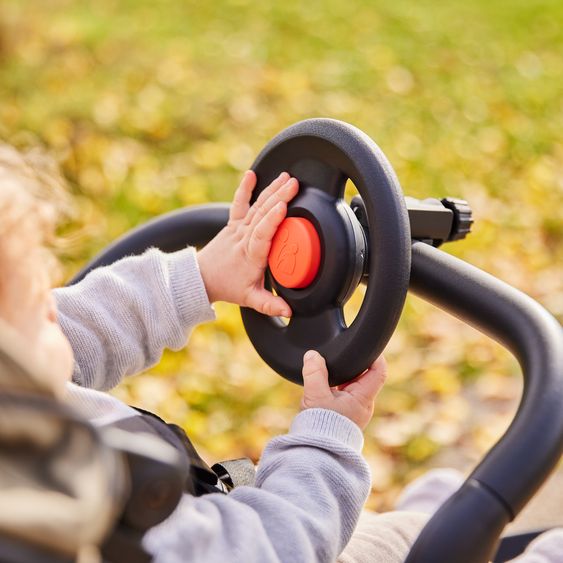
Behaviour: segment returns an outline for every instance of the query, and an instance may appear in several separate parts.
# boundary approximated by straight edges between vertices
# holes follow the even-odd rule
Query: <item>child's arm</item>
[[[125,376],[137,373],[158,362],[165,348],[180,349],[186,342],[190,331],[196,324],[213,319],[214,315],[198,270],[195,250],[190,248],[171,254],[166,254],[152,248],[141,256],[125,258],[107,267],[96,269],[75,286],[54,290],[58,311],[58,320],[73,349],[75,359],[74,382],[84,387],[105,390],[114,387]]]
[[[257,474],[256,487],[238,487],[228,495],[213,494],[200,497],[184,496],[180,505],[170,518],[147,534],[145,544],[157,562],[203,561],[270,562],[314,563],[334,561],[350,539],[370,487],[370,477],[368,465],[360,454],[364,438],[359,427],[364,427],[373,411],[373,401],[385,378],[385,363],[381,358],[361,377],[342,388],[328,388],[328,375],[324,361],[317,353],[305,358],[303,412],[296,417],[288,434],[273,439],[264,451]]]
[[[134,374],[155,364],[160,358],[164,348],[179,349],[184,346],[190,331],[197,324],[215,318],[210,302],[221,300],[252,307],[266,314],[290,316],[291,312],[284,300],[263,289],[264,273],[272,238],[285,215],[287,203],[297,193],[298,183],[283,172],[260,196],[251,208],[249,202],[256,180],[254,173],[249,171],[245,175],[235,195],[228,224],[207,246],[197,253],[190,248],[169,255],[152,248],[141,256],[126,258],[110,266],[95,270],[75,286],[55,290],[60,323],[73,348],[76,362],[73,380],[81,386],[103,390],[115,387],[124,376]]]

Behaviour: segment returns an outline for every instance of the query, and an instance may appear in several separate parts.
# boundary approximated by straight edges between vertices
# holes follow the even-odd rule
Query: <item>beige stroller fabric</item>
[[[26,353],[25,343],[10,328],[0,322],[0,507],[0,544],[2,537],[15,540],[83,562],[98,561],[98,547],[106,536],[122,506],[122,500],[126,487],[125,474],[121,459],[103,444],[99,435],[90,425],[57,399],[46,378],[41,378],[41,367],[33,365]]]

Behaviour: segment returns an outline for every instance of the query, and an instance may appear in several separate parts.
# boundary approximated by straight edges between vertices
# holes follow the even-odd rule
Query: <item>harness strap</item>
[[[211,493],[225,493],[229,490],[218,477],[218,476],[199,455],[183,429],[176,424],[168,423],[153,413],[139,408],[135,408],[141,415],[119,421],[116,425],[124,429],[136,432],[143,431],[153,433],[174,447],[180,454],[185,465],[189,469],[184,491],[195,496],[199,496]]]

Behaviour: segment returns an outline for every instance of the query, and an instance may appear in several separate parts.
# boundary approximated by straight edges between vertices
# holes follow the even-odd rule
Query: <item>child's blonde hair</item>
[[[5,308],[3,301],[7,285],[15,279],[33,285],[34,279],[41,279],[47,271],[53,279],[58,267],[58,263],[50,249],[56,240],[56,226],[61,216],[69,211],[69,201],[63,180],[53,159],[42,151],[35,149],[24,152],[20,152],[10,145],[0,143],[0,316]],[[32,275],[35,267],[43,275],[38,278]]]

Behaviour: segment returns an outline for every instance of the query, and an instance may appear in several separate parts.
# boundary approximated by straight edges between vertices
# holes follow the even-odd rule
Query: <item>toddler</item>
[[[2,263],[0,293],[0,317],[20,333],[43,366],[57,393],[98,426],[141,416],[139,412],[100,390],[111,389],[123,378],[157,363],[165,346],[176,350],[185,345],[189,331],[197,324],[214,318],[211,302],[222,300],[253,308],[265,314],[291,316],[286,302],[263,288],[263,277],[272,238],[285,215],[288,203],[298,190],[298,182],[284,172],[262,192],[254,205],[249,204],[256,178],[253,172],[246,172],[235,194],[228,225],[200,252],[190,248],[169,255],[154,249],[93,272],[79,284],[50,292],[44,247],[52,231],[63,194],[55,184],[38,175],[16,151],[3,146],[0,160],[0,257]],[[304,357],[302,412],[295,417],[288,434],[274,439],[265,448],[256,476],[256,487],[236,487],[229,495],[213,494],[197,497],[185,494],[171,517],[147,533],[144,545],[157,561],[172,563],[176,561],[334,561],[350,538],[371,485],[368,467],[360,453],[363,440],[361,430],[371,418],[374,399],[385,378],[385,362],[381,358],[353,382],[336,390],[329,387],[324,359],[312,350]]]

